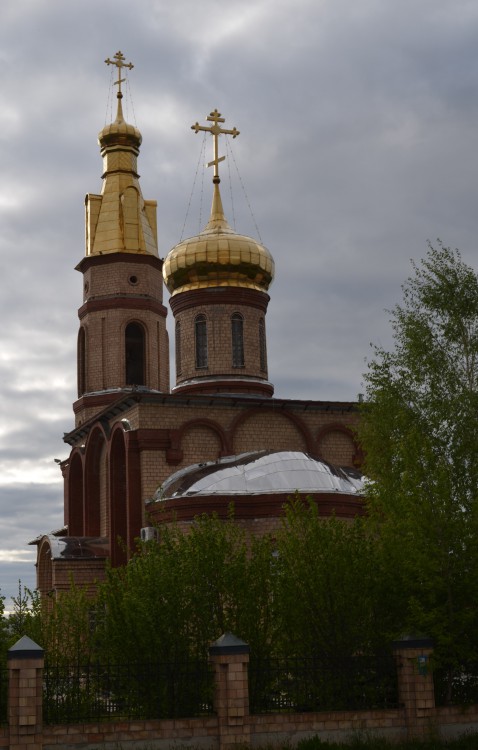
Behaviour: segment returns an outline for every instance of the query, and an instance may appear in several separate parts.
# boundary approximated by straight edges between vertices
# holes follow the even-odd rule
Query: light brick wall
[[[267,380],[267,371],[261,370],[260,363],[259,330],[259,320],[264,318],[264,313],[259,309],[242,305],[215,305],[208,306],[204,305],[180,312],[175,316],[181,327],[181,373],[177,378],[177,384],[181,383],[192,378],[231,375],[235,377],[243,375]],[[195,353],[195,320],[198,314],[204,314],[206,318],[208,346],[208,368],[196,368]],[[231,316],[235,313],[240,313],[243,318],[244,367],[233,367],[232,358],[232,347]]]
[[[356,449],[351,436],[336,430],[334,430],[324,435],[319,444],[319,451],[321,456],[328,462],[341,466],[353,466],[356,453]]]

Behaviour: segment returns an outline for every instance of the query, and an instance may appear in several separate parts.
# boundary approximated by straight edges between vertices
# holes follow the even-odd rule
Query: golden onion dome
[[[113,145],[130,146],[138,150],[142,141],[142,136],[139,130],[134,126],[126,122],[124,119],[121,102],[122,94],[119,92],[117,96],[117,115],[115,120],[103,128],[98,135],[98,141],[102,149]]]
[[[98,135],[98,142],[103,150],[109,146],[121,145],[122,146],[130,146],[138,150],[142,140],[141,132],[135,127],[127,123],[124,119],[122,108],[122,99],[123,97],[121,84],[127,79],[121,77],[123,69],[133,69],[133,63],[125,63],[125,58],[122,52],[118,51],[113,57],[113,59],[108,58],[104,61],[108,66],[112,65],[116,67],[118,72],[118,78],[114,84],[118,86],[117,99],[117,115],[115,121],[103,128]]]
[[[163,276],[167,287],[172,295],[186,291],[216,287],[240,287],[266,292],[273,279],[274,273],[274,261],[271,254],[262,244],[247,236],[236,233],[229,225],[224,215],[218,182],[215,181],[210,220],[204,230],[198,235],[185,240],[174,246],[165,259],[163,266]]]

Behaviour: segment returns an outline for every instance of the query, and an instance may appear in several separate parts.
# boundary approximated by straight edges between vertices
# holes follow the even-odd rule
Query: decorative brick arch
[[[358,468],[363,464],[363,453],[358,443],[353,429],[341,423],[330,423],[319,430],[317,434],[317,446],[318,456],[323,459],[322,443],[325,437],[326,437],[332,433],[340,433],[348,438],[352,445],[354,452],[352,458],[352,465]]]
[[[178,464],[182,462],[183,458],[183,451],[182,447],[183,439],[187,432],[196,427],[205,427],[213,432],[218,437],[220,444],[220,448],[219,457],[224,456],[231,455],[232,451],[229,443],[227,434],[220,424],[210,419],[206,418],[195,418],[182,424],[180,428],[170,431],[170,447],[167,451],[166,456],[169,464]]]
[[[43,601],[47,601],[46,596],[53,590],[53,572],[52,551],[50,542],[47,536],[44,536],[39,545],[37,555],[37,586],[40,592]]]
[[[68,536],[84,536],[84,460],[83,451],[79,448],[74,448],[70,455],[68,467],[68,473],[66,485],[67,502],[65,522],[68,527]]]
[[[107,439],[104,429],[98,422],[89,434],[85,449],[84,494],[85,498],[84,511],[84,535],[89,536],[101,536],[101,480],[105,478],[101,473],[106,471]]]
[[[123,425],[119,425],[113,429],[109,446],[109,532],[111,561],[113,566],[125,564],[127,560],[128,526],[127,460],[126,441]]]
[[[283,409],[275,411],[253,407],[241,413],[233,419],[227,432],[228,440],[228,445],[230,449],[230,454],[235,453],[233,448],[238,428],[251,418],[258,415],[262,417],[266,430],[267,428],[267,418],[269,414],[279,414],[295,426],[297,430],[304,440],[306,447],[306,451],[312,455],[316,455],[316,443],[311,432],[302,419],[293,413]]]

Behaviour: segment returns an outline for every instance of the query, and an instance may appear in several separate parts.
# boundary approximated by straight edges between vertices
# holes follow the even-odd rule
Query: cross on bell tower
[[[236,138],[240,133],[235,127],[232,129],[226,129],[221,127],[219,123],[224,123],[225,119],[221,115],[216,108],[206,119],[214,124],[210,126],[202,126],[197,122],[190,127],[195,131],[196,135],[200,131],[210,132],[213,136],[213,160],[206,165],[209,167],[214,165],[214,170],[213,183],[217,185],[220,181],[218,167],[219,163],[225,160],[225,156],[218,157],[218,139],[220,134],[228,134]]]
[[[117,97],[122,99],[121,83],[127,79],[121,77],[121,69],[124,68],[131,70],[134,66],[131,62],[125,63],[125,58],[121,51],[118,51],[113,57],[114,59],[107,58],[104,62],[108,65],[115,65],[118,70],[118,80],[114,82],[114,85],[118,85],[118,90]]]

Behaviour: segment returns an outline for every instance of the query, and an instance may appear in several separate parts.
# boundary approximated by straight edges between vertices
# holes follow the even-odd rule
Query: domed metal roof
[[[221,127],[225,120],[216,108],[206,119],[212,126],[203,126],[196,122],[192,127],[196,134],[200,131],[209,132],[213,137],[213,160],[207,164],[214,167],[213,183],[214,187],[210,219],[204,230],[198,235],[181,242],[172,249],[164,261],[163,270],[164,281],[172,295],[186,291],[218,287],[240,287],[266,292],[273,279],[274,271],[274,261],[269,251],[259,242],[247,236],[236,233],[229,225],[225,217],[219,187],[220,180],[218,166],[226,157],[218,155],[218,140],[220,135],[228,134],[235,138],[240,134],[237,128],[229,129]]]
[[[236,233],[229,225],[224,215],[218,184],[215,184],[210,219],[204,230],[198,235],[177,244],[168,254],[163,265],[163,277],[171,294],[196,289],[226,286],[248,288],[266,292],[274,277],[274,262],[271,254],[261,243],[247,236]]]
[[[364,487],[364,477],[359,471],[348,467],[338,467],[300,451],[262,451],[245,453],[220,459],[217,461],[198,464],[182,469],[170,476],[156,492],[154,500],[165,500],[189,496],[232,495],[279,493],[290,495],[297,491],[304,493],[335,493],[349,495],[360,495]]]

